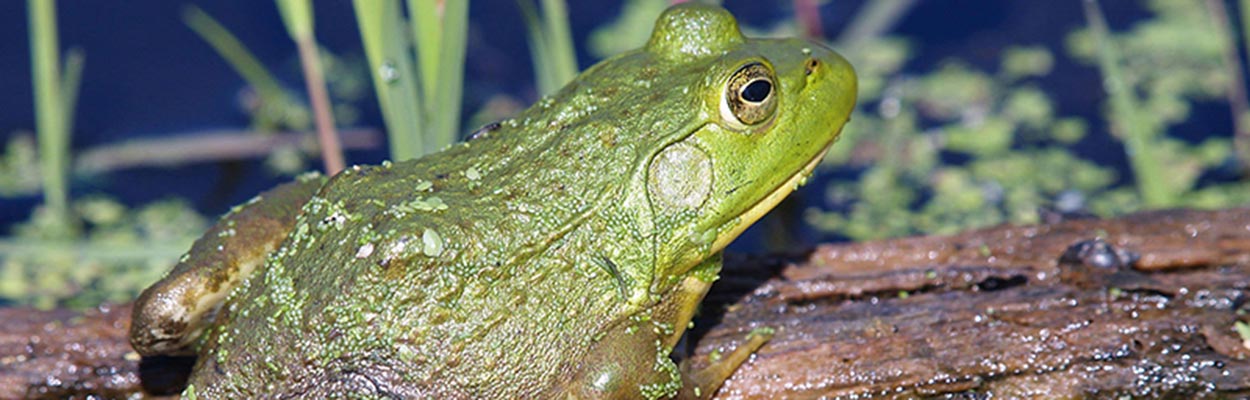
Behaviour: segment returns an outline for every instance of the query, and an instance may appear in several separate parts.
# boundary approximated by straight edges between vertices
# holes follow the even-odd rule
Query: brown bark
[[[1250,208],[1210,212],[1180,211],[1145,213],[1112,220],[1074,220],[1034,226],[989,228],[946,237],[925,237],[841,245],[823,245],[797,263],[781,263],[780,276],[767,281],[729,308],[722,321],[700,340],[694,360],[701,361],[713,350],[729,348],[754,327],[775,327],[778,334],[720,390],[718,398],[916,398],[959,394],[961,398],[1238,398],[1250,396],[1250,353],[1233,329],[1234,320],[1243,319],[1250,286]]]
[[[49,399],[78,398],[125,398],[140,391],[140,358],[130,347],[126,338],[130,316],[130,306],[104,306],[82,313],[66,310],[42,311],[20,308],[0,308],[0,393],[0,399],[44,398]],[[188,360],[167,359],[152,363],[145,360],[142,374],[153,392],[177,392],[171,387],[186,384],[184,376],[190,367]]]
[[[691,361],[699,366],[715,351],[728,351],[754,328],[776,328],[776,335],[718,392],[718,398],[911,398],[920,397],[999,398],[1037,397],[1054,398],[1237,398],[1250,396],[1250,350],[1233,329],[1234,321],[1244,320],[1250,288],[1250,208],[1218,211],[1175,211],[1146,213],[1110,220],[1078,219],[1033,226],[989,228],[956,235],[821,246],[804,256],[730,260],[698,323],[697,344]],[[125,340],[129,309],[118,305],[84,313],[0,308],[0,398],[87,396],[121,397],[139,390],[140,374],[149,390],[174,391],[189,365],[186,359],[143,360],[143,372]]]

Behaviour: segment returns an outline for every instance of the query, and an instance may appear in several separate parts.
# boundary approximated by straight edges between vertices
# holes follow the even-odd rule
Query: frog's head
[[[656,282],[680,275],[723,248],[805,180],[840,133],[854,106],[857,88],[855,73],[846,59],[818,43],[797,39],[749,39],[742,36],[732,15],[718,7],[687,3],[668,9],[659,19],[645,49],[661,65],[671,65],[670,75],[678,77],[670,90],[689,92],[689,106],[694,110],[652,147],[646,165],[645,180],[656,242]]]

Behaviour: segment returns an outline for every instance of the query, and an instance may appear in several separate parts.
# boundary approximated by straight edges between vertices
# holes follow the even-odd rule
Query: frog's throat
[[[773,208],[798,187],[801,181],[810,175],[823,158],[831,146],[826,145],[817,155],[810,160],[800,171],[789,178],[761,200],[743,213],[733,221],[728,229],[718,234],[712,246],[712,252],[718,252],[722,250],[746,229]]]

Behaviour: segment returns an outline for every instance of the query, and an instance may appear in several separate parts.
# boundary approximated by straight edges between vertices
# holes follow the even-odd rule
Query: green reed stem
[[[55,219],[69,223],[67,175],[69,140],[67,105],[64,97],[67,93],[63,91],[60,71],[55,0],[28,0],[29,33],[37,132],[44,199],[46,206]],[[76,82],[79,71],[71,71]]]
[[[551,94],[576,77],[578,70],[568,23],[567,8],[564,0],[543,0],[543,7],[541,17],[536,7],[530,0],[517,0],[526,23],[538,92],[542,95]]]
[[[392,160],[401,161],[418,157],[428,151],[419,135],[424,133],[424,121],[417,84],[418,78],[411,58],[408,54],[410,47],[399,0],[354,0],[353,4],[366,55],[370,66],[370,74],[387,129]]]
[[[439,58],[434,86],[433,97],[424,98],[427,105],[429,125],[424,135],[426,147],[432,151],[443,148],[457,141],[459,134],[460,117],[462,105],[462,96],[463,78],[467,40],[468,12],[468,0],[453,0],[444,2],[441,39],[438,48]],[[426,43],[420,41],[418,48]]]
[[[1111,110],[1111,117],[1121,129],[1125,142],[1126,151],[1137,183],[1139,193],[1145,205],[1151,208],[1160,208],[1175,205],[1180,191],[1168,186],[1156,153],[1157,145],[1156,140],[1162,133],[1158,126],[1142,118],[1140,107],[1135,96],[1124,80],[1120,67],[1120,56],[1115,46],[1111,43],[1109,29],[1096,0],[1085,0],[1083,4],[1087,21],[1099,47],[1098,56],[1100,70],[1103,77],[1104,88],[1110,96]]]
[[[231,33],[227,29],[201,9],[193,5],[186,5],[182,13],[183,22],[214,49],[257,93],[266,104],[277,104],[283,102],[286,96],[277,79],[273,77],[258,59]]]

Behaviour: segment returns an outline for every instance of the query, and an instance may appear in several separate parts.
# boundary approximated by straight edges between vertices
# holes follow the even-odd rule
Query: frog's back
[[[351,169],[333,178],[304,208],[293,233],[272,256],[262,272],[245,283],[228,302],[227,315],[210,341],[213,368],[197,367],[200,371],[219,371],[216,376],[197,376],[201,393],[215,394],[211,385],[227,389],[220,394],[240,394],[277,382],[320,382],[307,388],[291,387],[292,391],[312,390],[312,386],[355,390],[372,387],[425,396],[475,397],[536,392],[552,384],[620,308],[622,295],[604,262],[614,256],[590,250],[600,243],[646,243],[640,233],[617,227],[602,210],[620,198],[622,189],[616,180],[631,173],[632,148],[612,145],[612,128],[597,129],[597,124],[574,124],[536,133],[505,124],[485,136],[418,160]],[[579,151],[580,142],[595,142],[596,151]],[[259,374],[247,364],[270,365]]]

